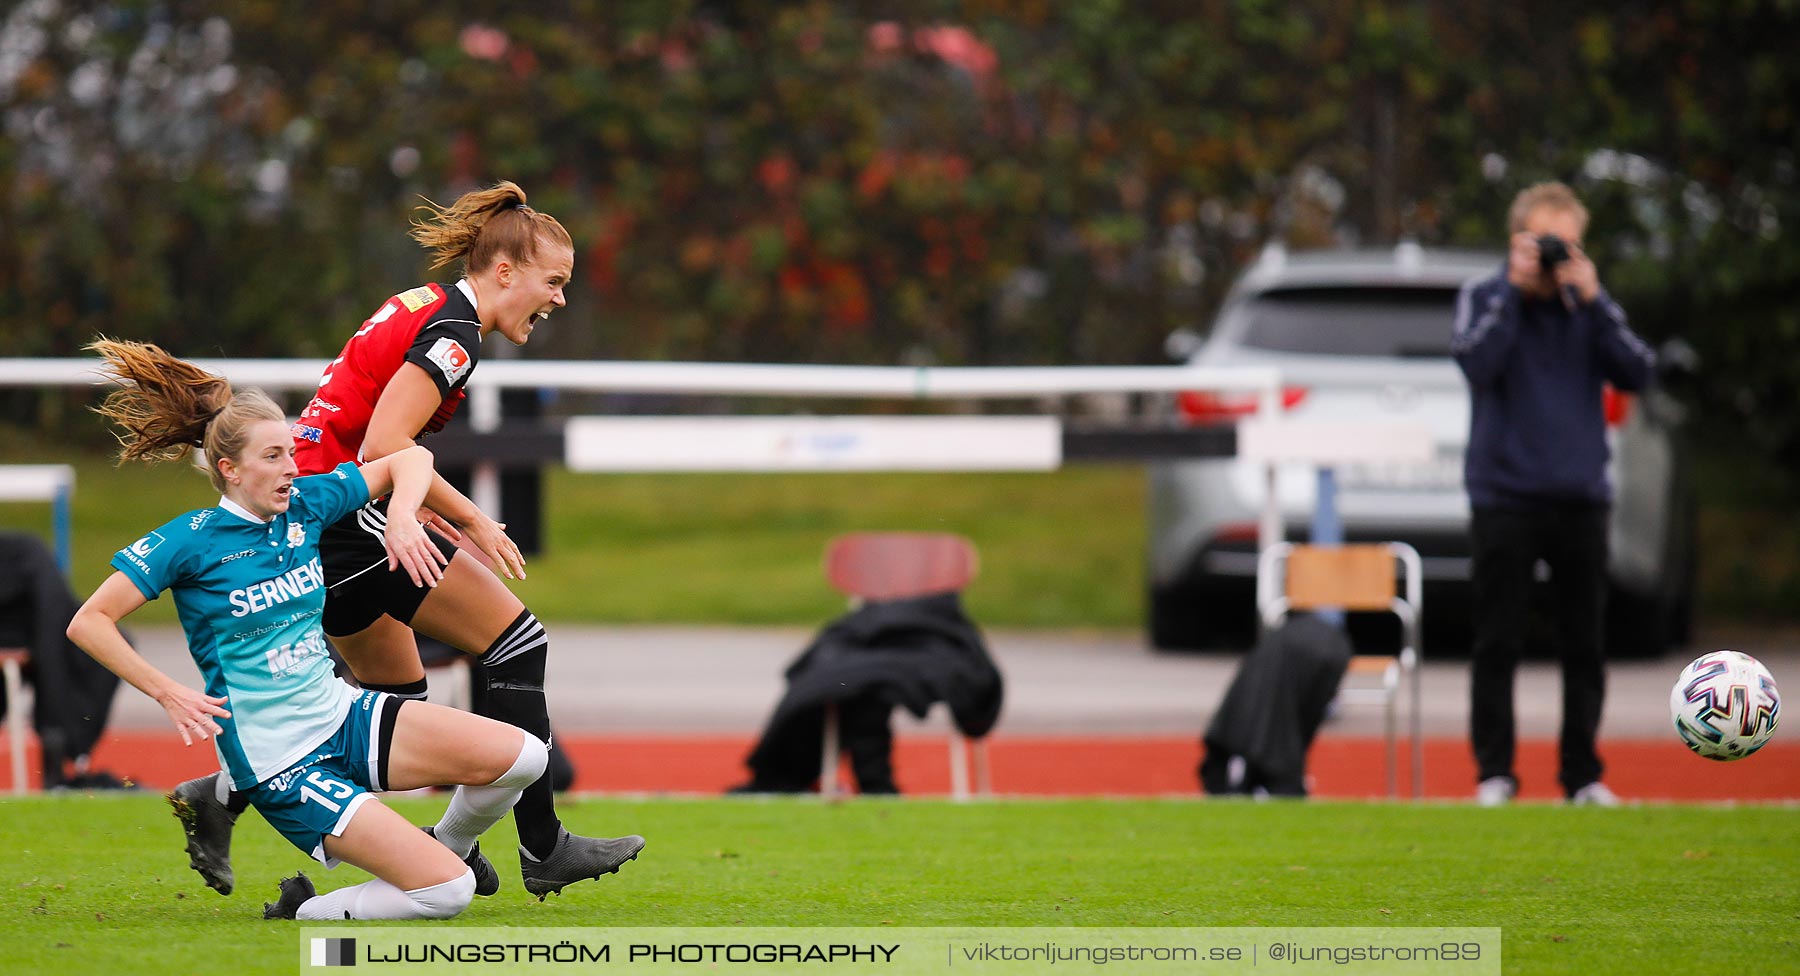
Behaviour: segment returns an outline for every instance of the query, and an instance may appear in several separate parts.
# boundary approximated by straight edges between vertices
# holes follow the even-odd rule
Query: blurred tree
[[[426,261],[403,233],[411,207],[505,177],[521,182],[578,240],[577,297],[534,341],[530,355],[835,362],[1090,363],[1154,361],[1169,329],[1204,321],[1238,267],[1271,237],[1297,246],[1394,241],[1498,245],[1507,200],[1524,183],[1551,176],[1575,181],[1597,211],[1591,246],[1648,333],[1689,336],[1708,359],[1713,404],[1751,413],[1769,451],[1800,459],[1800,316],[1784,293],[1800,272],[1792,91],[1800,68],[1786,50],[1800,17],[1793,2],[1468,5],[1422,0],[1047,3],[1043,0],[927,0],[906,4],[836,0],[579,0],[480,12],[419,0],[323,0],[301,7],[236,0],[24,0],[0,19],[0,352],[68,355],[98,331],[157,339],[184,354],[326,355],[381,297],[419,281]]]
[[[1506,202],[1519,187],[1540,179],[1561,178],[1577,186],[1595,215],[1588,242],[1640,330],[1652,338],[1679,336],[1696,346],[1703,360],[1702,413],[1718,433],[1750,433],[1762,450],[1791,470],[1800,466],[1800,311],[1786,297],[1800,278],[1800,250],[1791,229],[1800,225],[1797,112],[1791,93],[1800,85],[1800,64],[1786,50],[1800,31],[1800,6],[1790,3],[1574,5],[1529,2],[1455,11],[1435,7],[1428,32],[1438,48],[1436,134],[1426,156],[1439,162],[1423,172],[1416,207],[1433,215],[1445,240],[1469,243],[1497,242],[1503,234]]]

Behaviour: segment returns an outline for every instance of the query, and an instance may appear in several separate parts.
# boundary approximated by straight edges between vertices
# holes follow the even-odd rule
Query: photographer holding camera
[[[1623,391],[1640,391],[1652,377],[1655,354],[1629,327],[1623,309],[1601,288],[1595,266],[1580,247],[1589,214],[1567,185],[1551,181],[1520,191],[1508,214],[1511,236],[1507,264],[1499,273],[1466,284],[1458,299],[1451,349],[1471,389],[1471,423],[1464,479],[1471,506],[1472,585],[1471,740],[1478,767],[1477,801],[1486,806],[1505,804],[1517,793],[1513,680],[1526,638],[1530,595],[1540,561],[1549,568],[1550,636],[1559,643],[1563,689],[1559,779],[1570,803],[1612,805],[1618,800],[1602,782],[1596,742],[1605,690],[1603,635],[1611,500],[1603,393],[1606,382]]]

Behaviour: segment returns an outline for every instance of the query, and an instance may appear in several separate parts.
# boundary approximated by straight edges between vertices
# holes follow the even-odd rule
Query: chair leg
[[[1385,765],[1387,794],[1390,799],[1399,799],[1398,738],[1398,710],[1399,698],[1402,692],[1400,668],[1398,664],[1390,663],[1382,678],[1385,692],[1384,715],[1386,746]]]
[[[968,752],[969,744],[968,739],[953,727],[949,734],[949,751],[951,790],[952,799],[957,802],[965,802],[970,798]]]
[[[9,657],[3,661],[4,685],[7,698],[7,726],[10,745],[10,757],[13,773],[13,793],[20,796],[27,791],[28,773],[25,763],[25,740],[27,732],[24,703],[22,699],[23,689],[22,673],[18,661]]]
[[[820,795],[824,797],[833,797],[837,791],[839,760],[839,719],[838,708],[835,703],[829,703],[824,706],[824,740],[822,750],[822,763],[820,777]]]
[[[1415,664],[1411,669],[1411,722],[1410,727],[1412,758],[1412,780],[1413,798],[1418,801],[1424,798],[1424,757],[1422,727],[1422,678],[1419,667]]]
[[[1397,706],[1398,688],[1390,688],[1384,707],[1385,719],[1385,764],[1387,796],[1391,799],[1397,799],[1399,795],[1398,789],[1397,744]]]
[[[991,767],[985,738],[978,738],[971,741],[975,777],[975,790],[978,795],[992,796]]]

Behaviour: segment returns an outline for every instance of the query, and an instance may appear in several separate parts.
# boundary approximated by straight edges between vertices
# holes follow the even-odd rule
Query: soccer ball
[[[1731,650],[1716,650],[1700,657],[1683,669],[1672,690],[1670,704],[1674,727],[1690,750],[1705,758],[1724,761],[1739,760],[1759,750],[1768,742],[1778,723],[1780,700],[1774,678],[1765,666],[1747,654]]]

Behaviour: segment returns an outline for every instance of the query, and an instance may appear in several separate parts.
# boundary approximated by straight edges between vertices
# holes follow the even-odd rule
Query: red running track
[[[989,745],[992,786],[996,793],[1041,796],[1148,796],[1197,793],[1198,738],[1165,736],[996,736]],[[1602,743],[1608,785],[1627,800],[1701,802],[1800,800],[1800,748],[1778,741],[1749,759],[1725,764],[1699,759],[1672,738],[1668,740],[1615,740]],[[748,778],[742,761],[753,743],[748,737],[727,735],[563,736],[560,741],[577,767],[576,791],[715,794]],[[150,789],[164,789],[217,767],[210,747],[183,748],[173,733],[133,732],[106,734],[94,755],[94,765]],[[1314,797],[1375,798],[1384,792],[1383,746],[1380,739],[1325,736],[1315,742],[1310,758]],[[903,793],[927,795],[949,792],[948,752],[943,738],[901,736],[895,746],[896,779]],[[1476,774],[1465,740],[1441,737],[1425,742],[1426,796],[1456,799],[1472,796]],[[1555,780],[1556,750],[1553,741],[1524,741],[1518,749],[1522,800],[1550,800],[1562,797]],[[12,774],[7,750],[0,747],[0,790],[10,786]],[[37,785],[35,742],[27,761]],[[1402,756],[1401,788],[1410,783]]]

